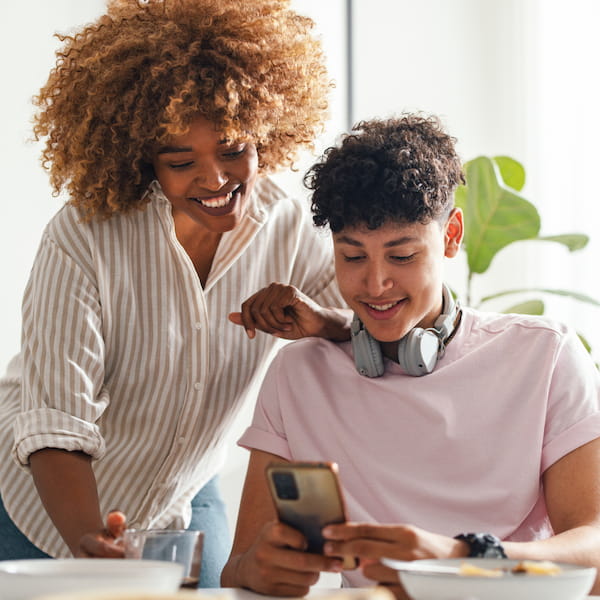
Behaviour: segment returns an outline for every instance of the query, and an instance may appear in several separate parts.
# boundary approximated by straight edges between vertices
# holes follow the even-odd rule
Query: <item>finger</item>
[[[233,312],[228,315],[228,319],[233,323],[237,325],[243,326],[244,324],[242,318],[242,314],[239,312]]]
[[[83,536],[80,542],[80,553],[83,555],[93,557],[116,558],[124,558],[124,551],[122,546],[115,544],[98,534],[98,535],[87,534]]]
[[[372,559],[376,560],[384,556],[395,558],[399,558],[397,544],[390,542],[360,538],[360,539],[345,541],[328,541],[324,546],[324,554],[328,556],[357,556],[361,559]],[[412,557],[406,557],[407,560]]]
[[[395,542],[406,540],[409,537],[414,539],[414,532],[408,527],[400,525],[387,525],[363,523],[346,523],[342,524],[329,525],[322,530],[323,536],[331,540],[349,540],[363,538],[367,538],[384,541]]]
[[[294,299],[293,288],[286,286],[285,288],[279,284],[271,284],[266,293],[259,295],[252,301],[251,312],[257,327],[264,331],[271,333],[290,330],[293,324],[294,320],[286,311],[292,307]]]
[[[268,524],[264,529],[264,538],[266,542],[274,546],[281,547],[285,547],[300,551],[304,551],[307,546],[307,540],[301,532],[290,526],[277,521]]]
[[[126,518],[124,513],[118,510],[114,510],[109,512],[106,519],[106,526],[107,530],[113,537],[118,538],[122,536],[126,528]]]
[[[255,336],[255,323],[254,318],[252,314],[252,308],[254,297],[253,296],[242,304],[240,315],[242,323],[246,331],[247,336],[252,340]]]

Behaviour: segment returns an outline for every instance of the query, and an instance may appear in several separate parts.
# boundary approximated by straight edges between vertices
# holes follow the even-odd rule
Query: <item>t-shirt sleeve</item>
[[[593,361],[574,331],[568,330],[563,339],[563,343],[559,347],[550,385],[548,407],[547,411],[542,459],[542,472],[568,453],[600,436],[600,375]]]
[[[291,461],[291,454],[284,428],[280,404],[277,377],[278,369],[282,353],[280,352],[270,365],[260,390],[255,408],[252,422],[238,441],[239,446],[249,449],[257,449],[277,455]]]

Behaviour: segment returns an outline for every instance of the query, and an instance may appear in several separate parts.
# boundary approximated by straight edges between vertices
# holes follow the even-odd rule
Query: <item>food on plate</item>
[[[518,574],[547,575],[556,575],[562,571],[560,566],[550,561],[529,561],[525,560],[510,568],[485,568],[466,562],[461,563],[459,570],[459,575],[466,576],[491,577],[499,577],[507,573]]]
[[[514,573],[521,573],[539,575],[555,575],[561,572],[562,570],[560,566],[550,561],[526,561],[521,561],[521,562],[510,570]]]
[[[503,569],[497,568],[492,569],[479,567],[470,563],[465,562],[461,564],[459,570],[459,575],[466,576],[499,577],[503,575],[504,571]]]

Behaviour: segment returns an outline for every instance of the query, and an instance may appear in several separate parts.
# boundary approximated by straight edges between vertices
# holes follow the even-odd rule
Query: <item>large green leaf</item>
[[[524,187],[525,181],[525,170],[522,164],[511,157],[503,156],[497,156],[492,159],[497,165],[504,183],[509,187],[519,192]]]
[[[502,312],[506,313],[514,313],[532,315],[543,315],[545,308],[543,301],[537,299],[533,299],[513,305]]]
[[[584,234],[572,233],[570,234],[565,234],[550,236],[538,236],[535,240],[556,242],[562,244],[568,248],[568,250],[572,252],[584,248],[589,241],[589,236]]]
[[[504,184],[497,164],[489,157],[482,156],[465,163],[466,186],[460,186],[455,196],[456,204],[463,209],[465,216],[465,230],[464,247],[467,254],[469,270],[474,273],[482,273],[486,271],[497,252],[512,242],[537,237],[540,227],[540,218],[535,206]]]

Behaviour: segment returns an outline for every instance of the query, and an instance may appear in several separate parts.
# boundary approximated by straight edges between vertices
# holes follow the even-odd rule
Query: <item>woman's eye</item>
[[[178,163],[173,163],[169,164],[169,168],[175,170],[185,169],[185,168],[189,167],[194,163],[191,161],[186,161],[188,162]]]
[[[246,145],[235,147],[234,147],[227,150],[227,151],[223,152],[223,157],[233,159],[231,158],[236,158],[244,154],[246,150]]]

